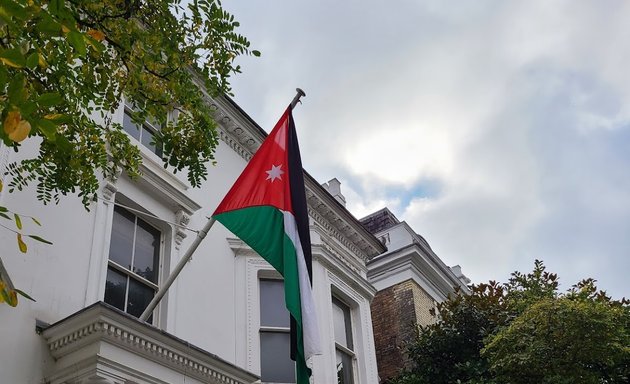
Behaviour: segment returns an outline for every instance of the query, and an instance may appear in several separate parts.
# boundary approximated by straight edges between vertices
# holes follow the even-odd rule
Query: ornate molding
[[[187,227],[190,221],[190,217],[188,213],[181,209],[175,213],[175,218],[176,224],[179,224],[175,228],[174,234],[175,238],[175,246],[179,251],[180,246],[183,241],[187,236],[187,234],[183,227]]]
[[[369,259],[365,251],[359,248],[351,239],[355,238],[356,234],[352,233],[352,229],[349,225],[345,224],[341,218],[335,216],[333,212],[322,203],[313,195],[307,192],[307,197],[309,204],[309,214],[326,232],[326,234],[338,241],[347,248],[365,263]]]
[[[109,364],[111,372],[107,375],[129,376],[129,372],[135,372],[148,382],[161,382],[157,372],[139,372],[132,366],[134,361],[138,367],[147,367],[146,360],[158,363],[161,367],[188,377],[193,377],[203,382],[218,384],[240,384],[251,383],[257,380],[256,376],[186,342],[144,323],[105,304],[99,302],[46,329],[42,334],[46,339],[50,353],[57,360],[80,359],[73,366],[84,365],[88,371]],[[135,357],[132,363],[111,362],[124,355],[114,350],[109,356],[103,352],[97,353],[89,352],[103,350],[97,346],[104,343],[132,353]],[[54,376],[59,383],[72,382],[76,377],[76,373],[68,372],[63,375],[72,377],[58,377],[65,370],[61,369]],[[98,383],[90,380],[103,379],[103,383],[111,383],[119,381],[109,381],[102,375],[93,375],[79,382]],[[81,350],[84,353],[74,353]]]
[[[104,183],[102,189],[102,194],[104,199],[109,201],[113,201],[115,195],[118,190],[116,183],[122,173],[122,169],[117,166],[115,172],[111,175],[104,179]],[[110,162],[110,165],[114,164]]]
[[[237,118],[236,115],[230,112],[228,104],[218,99],[211,102],[210,107],[214,112],[214,116],[215,120],[218,124],[219,132],[219,138],[243,158],[248,161],[260,145],[264,138],[259,135],[252,134],[254,127],[246,127],[247,123]]]

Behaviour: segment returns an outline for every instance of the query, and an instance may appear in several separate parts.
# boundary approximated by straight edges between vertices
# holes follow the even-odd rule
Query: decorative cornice
[[[147,154],[144,153],[142,148],[141,153],[143,158],[139,170],[141,175],[138,179],[138,184],[144,184],[150,189],[153,194],[167,204],[175,212],[181,209],[188,215],[192,214],[201,208],[201,205],[189,197],[186,191],[189,187],[169,171],[164,168]]]
[[[224,142],[244,159],[248,161],[261,144],[265,137],[258,127],[253,126],[248,120],[238,117],[240,111],[234,110],[225,99],[218,98],[211,101],[210,106],[214,113],[215,120],[218,124],[220,139]]]
[[[445,269],[426,253],[426,248],[416,243],[412,243],[406,246],[375,258],[368,263],[368,280],[380,289],[408,280],[410,272],[415,281],[433,297],[437,301],[442,301],[455,291],[456,286],[465,293],[469,293],[469,288],[454,275],[452,271]]]
[[[313,260],[318,262],[324,266],[328,274],[335,277],[336,281],[343,282],[343,286],[347,287],[351,287],[352,291],[359,293],[369,300],[373,298],[376,293],[376,289],[368,282],[365,273],[360,273],[356,270],[352,269],[351,266],[344,263],[339,263],[340,259],[332,253],[330,251],[325,245],[313,245]]]
[[[66,357],[70,359],[77,356],[73,352],[98,343],[106,343],[128,351],[140,358],[156,362],[162,366],[209,383],[224,384],[240,384],[251,383],[257,380],[256,376],[188,343],[154,327],[144,323],[103,303],[99,302],[51,326],[43,332],[51,354],[57,360]],[[99,354],[96,358],[107,358]],[[145,372],[148,376],[153,372]]]

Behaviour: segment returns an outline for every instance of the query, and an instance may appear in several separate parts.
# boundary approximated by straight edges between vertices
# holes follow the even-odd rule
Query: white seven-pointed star
[[[271,182],[275,181],[277,179],[282,180],[281,175],[285,173],[285,172],[281,170],[282,164],[281,164],[277,166],[273,165],[271,169],[266,171],[268,175],[266,180],[271,180]]]

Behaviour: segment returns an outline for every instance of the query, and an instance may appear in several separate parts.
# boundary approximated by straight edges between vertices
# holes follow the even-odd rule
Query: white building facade
[[[137,139],[144,158],[140,180],[131,181],[124,173],[114,180],[103,180],[97,201],[86,211],[77,197],[64,197],[58,205],[44,206],[36,200],[33,189],[12,194],[0,192],[0,204],[24,216],[35,216],[44,226],[24,228],[26,233],[36,233],[53,242],[52,246],[30,241],[28,254],[18,253],[14,233],[0,229],[4,264],[16,287],[30,294],[37,302],[21,299],[17,308],[1,305],[0,383],[109,383],[213,383],[292,382],[286,359],[288,348],[288,316],[283,313],[279,276],[265,261],[219,224],[215,225],[154,312],[149,325],[136,319],[168,276],[204,224],[267,134],[229,98],[209,100],[216,112],[221,140],[216,152],[217,166],[208,165],[209,177],[200,189],[192,189],[185,179],[164,169],[157,149],[147,145],[154,126],[130,127],[123,106],[114,117]],[[335,198],[305,173],[313,253],[313,287],[324,354],[313,359],[313,383],[378,383],[370,303],[376,292],[367,279],[367,261],[386,250]],[[0,148],[0,171],[4,174],[7,164],[19,158],[5,147]],[[36,146],[24,146],[18,156],[27,156]]]

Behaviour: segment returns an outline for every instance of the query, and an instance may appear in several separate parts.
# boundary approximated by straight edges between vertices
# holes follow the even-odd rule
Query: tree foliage
[[[219,0],[193,0],[185,4],[179,0],[2,0],[0,7],[0,140],[18,151],[21,141],[37,136],[41,141],[38,156],[9,166],[10,190],[20,190],[30,183],[37,184],[38,198],[46,203],[68,193],[78,192],[86,206],[96,195],[99,173],[109,177],[121,166],[131,176],[137,175],[141,154],[118,125],[112,122],[112,116],[123,100],[134,108],[133,119],[140,124],[149,117],[161,127],[155,140],[163,146],[163,162],[175,171],[186,170],[190,183],[195,187],[206,178],[206,163],[213,160],[213,151],[217,144],[217,131],[206,98],[229,92],[229,76],[240,71],[234,61],[237,56],[251,53],[247,39],[235,32],[239,22],[221,8]],[[168,118],[178,113],[177,120]]]
[[[529,275],[515,272],[506,284],[492,282],[472,286],[471,295],[457,294],[438,306],[439,323],[419,329],[417,337],[407,348],[412,366],[393,381],[398,384],[453,383],[510,383],[514,384],[535,383],[557,384],[572,383],[627,383],[630,375],[630,302],[626,300],[613,300],[597,289],[593,279],[584,280],[565,293],[558,293],[558,275],[547,272],[542,261],[536,261],[534,269]]]
[[[44,202],[59,201],[60,196],[76,192],[87,209],[96,196],[100,178],[115,175],[121,168],[131,177],[137,176],[141,157],[140,152],[113,117],[122,102],[131,107],[134,123],[141,124],[148,119],[161,128],[155,136],[156,144],[162,147],[164,166],[176,171],[185,171],[191,184],[197,187],[207,176],[206,163],[213,160],[218,137],[207,97],[230,93],[229,77],[241,70],[234,60],[241,54],[260,54],[250,49],[248,40],[236,32],[239,23],[222,8],[219,0],[1,0],[0,5],[0,140],[17,152],[25,140],[36,140],[39,150],[36,156],[8,166],[8,191],[21,190],[31,183],[36,185],[38,199]],[[16,233],[18,250],[26,252],[26,238],[49,243],[38,235],[22,233],[21,217],[0,206],[0,218],[14,222],[1,227]],[[30,298],[14,286],[0,258],[0,301],[15,307],[18,294]]]

